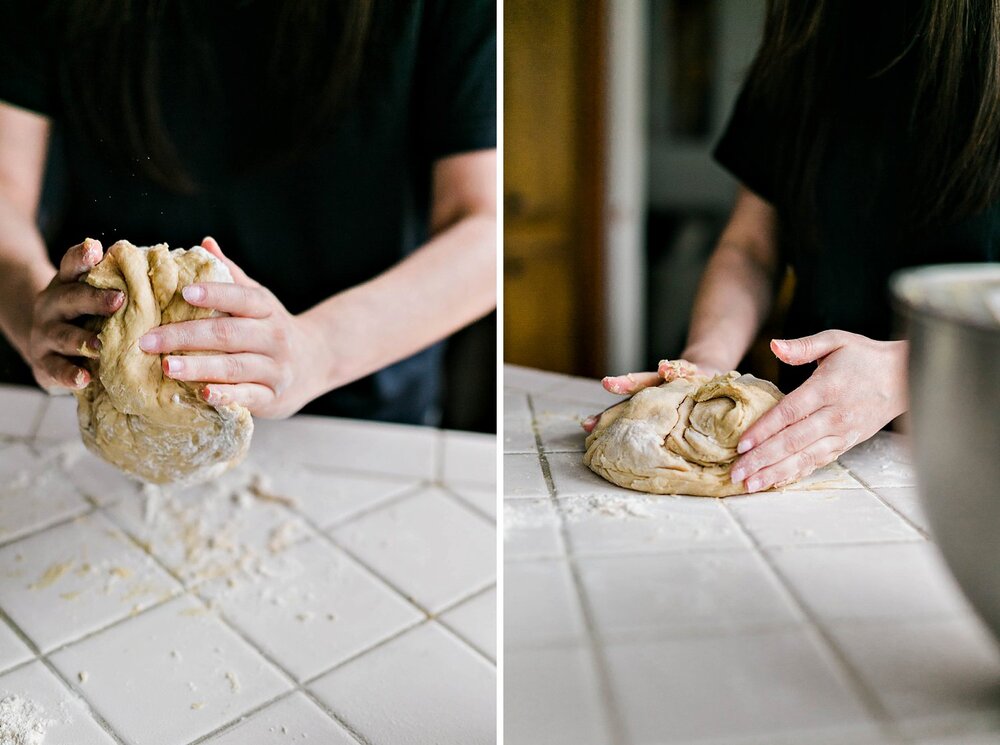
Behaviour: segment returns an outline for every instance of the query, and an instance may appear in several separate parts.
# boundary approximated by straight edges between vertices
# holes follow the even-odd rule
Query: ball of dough
[[[744,492],[742,485],[732,483],[729,476],[731,464],[737,458],[736,445],[743,432],[784,396],[772,383],[750,376],[731,372],[711,379],[701,376],[674,380],[656,387],[647,388],[603,413],[586,442],[585,463],[597,474],[619,486],[650,493],[721,497]]]
[[[182,288],[195,282],[233,282],[227,266],[200,247],[170,250],[165,244],[145,248],[121,240],[110,247],[101,262],[87,273],[85,282],[96,288],[121,290],[126,294],[123,306],[109,318],[97,318],[91,323],[102,344],[100,352],[88,362],[92,380],[86,388],[77,392],[79,426],[84,443],[93,452],[123,470],[151,483],[192,483],[212,478],[239,462],[246,455],[253,429],[251,414],[240,405],[211,406],[199,395],[200,385],[172,380],[162,372],[162,356],[141,351],[137,341],[148,331],[162,325],[217,315],[214,311],[189,305],[181,295]]]

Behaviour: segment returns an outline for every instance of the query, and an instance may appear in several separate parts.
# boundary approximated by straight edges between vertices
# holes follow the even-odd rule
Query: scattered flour
[[[567,519],[572,520],[595,516],[605,516],[619,519],[638,518],[649,518],[654,517],[654,513],[650,510],[651,499],[642,497],[591,496],[573,499],[566,499],[561,501],[563,513]]]
[[[43,745],[47,728],[51,722],[44,715],[43,709],[32,701],[15,695],[9,695],[0,700],[0,745]]]

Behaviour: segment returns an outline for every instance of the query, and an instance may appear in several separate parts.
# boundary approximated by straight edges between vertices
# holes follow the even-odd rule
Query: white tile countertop
[[[74,399],[0,385],[0,719],[17,701],[30,701],[45,729],[44,745],[256,745],[298,742],[380,745],[495,742],[496,697],[495,437],[422,428],[310,417],[258,422],[246,463],[210,484],[181,490],[141,487],[84,450],[77,431]]]
[[[649,496],[616,487],[593,474],[582,463],[584,439],[579,420],[618,400],[592,381],[509,366],[505,370],[504,467],[504,724],[507,745],[740,745],[910,743],[945,745],[1000,743],[1000,652],[957,589],[927,533],[900,435],[881,434],[844,455],[838,463],[785,490],[723,499]]]

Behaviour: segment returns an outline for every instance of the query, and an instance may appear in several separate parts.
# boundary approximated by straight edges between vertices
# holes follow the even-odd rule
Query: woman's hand
[[[650,372],[630,373],[619,376],[609,376],[602,379],[602,385],[608,392],[625,396],[631,396],[648,387],[656,386],[680,378],[689,378],[698,375],[710,377],[717,374],[721,371],[711,366],[703,366],[684,359],[677,360],[662,360],[659,364],[657,372]],[[587,418],[580,424],[587,433],[592,432],[600,418],[601,413]]]
[[[124,295],[121,291],[97,289],[79,281],[80,277],[102,260],[103,249],[99,241],[88,238],[82,243],[72,247],[63,255],[58,272],[45,289],[36,296],[32,311],[32,320],[27,351],[27,360],[39,385],[46,389],[57,388],[83,389],[90,381],[90,373],[70,358],[84,356],[95,356],[101,345],[96,334],[72,323],[80,317],[87,315],[109,316],[122,306]]]
[[[191,305],[213,309],[230,315],[163,325],[145,334],[139,341],[140,348],[149,353],[169,355],[163,359],[163,372],[174,380],[206,382],[202,395],[212,405],[241,404],[257,416],[279,418],[290,416],[324,390],[322,375],[326,361],[321,356],[324,334],[304,315],[296,316],[290,313],[270,291],[251,279],[237,266],[223,255],[217,241],[206,237],[201,246],[226,263],[235,283],[202,282],[182,288],[182,295]],[[218,354],[194,355],[171,355],[180,351],[210,351]]]
[[[771,341],[771,349],[778,358],[789,364],[798,365],[816,361],[818,366],[809,379],[747,429],[738,443],[738,452],[744,454],[732,465],[731,476],[733,482],[743,481],[748,492],[755,492],[794,481],[831,462],[860,441],[866,440],[907,409],[906,382],[907,343],[901,341],[883,342],[837,329],[798,339]]]

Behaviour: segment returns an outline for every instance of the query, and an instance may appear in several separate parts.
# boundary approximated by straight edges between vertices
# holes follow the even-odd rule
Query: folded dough
[[[747,375],[731,372],[711,379],[701,376],[682,378],[640,391],[631,398],[605,411],[586,441],[585,464],[602,477],[620,486],[650,493],[721,497],[744,492],[742,484],[733,484],[729,477],[730,466],[737,456],[736,445],[743,432],[784,396],[772,383]]]
[[[143,352],[138,346],[138,338],[159,325],[209,317],[216,312],[188,304],[181,295],[182,288],[196,282],[233,282],[228,267],[202,248],[168,250],[166,243],[145,249],[121,240],[110,247],[101,262],[87,273],[85,281],[94,287],[124,291],[125,304],[109,318],[96,318],[92,324],[103,344],[98,355],[88,363],[93,382],[77,394],[79,424],[83,441],[90,450],[123,470],[152,483],[193,483],[214,477],[242,460],[249,446],[253,428],[250,412],[240,405],[211,406],[199,395],[200,385],[172,380],[162,373],[162,356]]]

